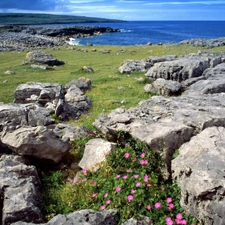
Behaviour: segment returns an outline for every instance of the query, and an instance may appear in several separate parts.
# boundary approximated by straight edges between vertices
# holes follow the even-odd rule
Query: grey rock
[[[91,67],[85,66],[83,66],[82,69],[83,70],[90,73],[94,73],[94,71]]]
[[[16,74],[15,71],[10,71],[8,70],[4,72],[4,74],[9,75],[15,75]]]
[[[213,55],[215,54],[205,53],[200,52],[196,54],[190,54],[186,56],[178,58],[179,59],[154,64],[154,66],[150,68],[146,74],[144,75],[150,79],[165,78],[163,79],[170,80],[174,80],[179,82],[184,81],[188,79],[202,76],[203,72],[208,68],[213,67],[220,63],[222,59],[221,56]]]
[[[40,65],[32,64],[31,67],[35,69],[40,69],[45,70],[49,69],[49,66],[47,65]]]
[[[76,126],[63,123],[60,123],[55,126],[54,130],[53,130],[56,135],[64,140],[68,140],[73,141],[83,137],[91,136],[89,135],[93,133],[87,128],[82,126]]]
[[[36,102],[37,98],[37,102],[43,105],[44,105],[48,102],[51,102],[56,99],[64,98],[65,89],[63,88],[61,84],[42,83],[38,82],[27,82],[29,83],[19,85],[16,90],[14,94],[15,99],[14,100],[15,103],[23,103]],[[38,96],[35,99],[34,96]]]
[[[86,209],[88,210],[83,210],[72,213],[66,216],[67,215],[58,215],[45,224],[39,224],[42,225],[90,225],[115,225],[117,224],[115,218],[117,211],[115,210],[104,210],[103,212],[99,212],[92,210],[90,210]],[[11,225],[34,225],[36,224],[32,223],[16,222],[18,223],[14,223]]]
[[[61,139],[51,130],[43,126],[38,126],[36,127],[22,127],[10,132],[2,132],[1,138],[1,142],[17,153],[19,155],[31,156],[34,158],[44,160],[48,160],[57,164],[63,157],[71,148],[70,144],[67,139],[65,141]]]
[[[118,68],[120,69],[118,69],[120,73],[124,73],[139,72],[146,72],[152,65],[144,60],[128,60],[124,61],[123,65]]]
[[[205,70],[203,74],[204,80],[202,79],[196,82],[187,88],[187,89],[184,93],[184,95],[190,95],[209,94],[225,92],[225,64],[223,63],[222,63],[213,68],[209,68]]]
[[[187,143],[181,146],[178,157],[173,160],[172,163],[173,177],[181,188],[182,197],[181,204],[185,211],[198,219],[203,224],[211,225],[215,224],[220,225],[224,225],[225,201],[224,195],[225,189],[225,183],[224,179],[225,173],[224,169],[225,157],[225,127],[211,127],[202,131],[201,133],[194,137]]]
[[[26,55],[26,59],[31,63],[36,63],[45,64],[49,66],[60,65],[62,65],[66,63],[61,60],[55,59],[52,55],[44,52],[39,52],[40,51],[36,52],[28,52]]]
[[[10,225],[15,222],[20,221],[39,223],[42,222],[42,214],[40,210],[41,197],[39,192],[40,184],[37,171],[35,167],[26,165],[27,163],[23,158],[19,156],[8,155],[0,156],[0,190],[2,193],[2,209],[1,216],[2,221],[0,221],[2,225]]]
[[[120,109],[113,110],[110,114],[106,115],[103,114],[98,117],[93,124],[96,128],[108,137],[112,141],[116,141],[117,132],[122,131],[129,133],[134,138],[138,141],[145,142],[154,150],[161,150],[166,162],[168,172],[170,172],[170,165],[173,153],[177,149],[184,143],[190,140],[190,138],[206,128],[206,127],[217,126],[225,126],[225,102],[224,93],[219,94],[198,96],[183,96],[166,98],[161,96],[155,96],[148,100],[141,101],[137,107],[126,110]]]
[[[0,104],[0,134],[4,127],[4,130],[14,130],[19,127],[26,126],[32,126],[32,127],[40,125],[46,126],[54,123],[56,121],[55,120],[51,118],[49,110],[42,107],[36,104],[31,103],[29,104]]]
[[[121,224],[124,225],[153,225],[152,220],[151,222],[150,218],[142,216],[141,215],[141,220],[138,220],[134,218],[132,218]]]
[[[147,84],[144,88],[145,92],[149,92],[156,93],[161,95],[165,95],[169,96],[176,95],[180,94],[182,89],[182,85],[178,82],[176,81],[166,80],[162,78],[159,78],[151,84]]]
[[[106,160],[106,155],[114,149],[115,149],[116,145],[115,143],[111,143],[99,138],[97,139],[93,139],[89,141],[86,143],[83,157],[80,162],[79,165],[82,169],[86,169],[89,171],[97,171],[99,168],[102,162]]]
[[[65,88],[68,89],[72,86],[74,85],[81,89],[84,92],[88,90],[91,90],[92,87],[91,80],[87,78],[83,77],[82,77],[77,80],[73,80],[69,82],[69,83],[65,85]]]

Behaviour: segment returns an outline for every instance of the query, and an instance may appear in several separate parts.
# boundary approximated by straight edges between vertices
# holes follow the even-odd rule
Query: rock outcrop
[[[213,225],[213,224],[220,225],[224,224],[225,204],[225,199],[224,195],[225,191],[225,179],[224,181],[225,173],[224,169],[225,159],[225,127],[209,127],[204,130],[194,137],[187,143],[181,146],[179,150],[179,156],[172,161],[173,178],[177,181],[181,188],[182,194],[181,205],[185,210],[188,213],[197,218],[202,224]]]
[[[66,216],[67,215],[58,215],[45,224],[39,224],[42,225],[91,225],[115,225],[117,224],[115,218],[117,211],[115,210],[104,210],[103,212],[99,212],[92,210],[82,210],[70,214]],[[11,224],[14,225],[37,225],[34,223],[18,222]]]
[[[41,197],[39,190],[40,186],[40,182],[37,171],[35,167],[26,165],[27,163],[25,159],[19,156],[7,155],[2,155],[0,158],[0,190],[1,196],[0,200],[1,210],[1,219],[0,223],[3,225],[10,225],[15,222],[20,221],[29,222],[33,222],[38,223],[42,222],[42,214],[40,209]]]
[[[85,146],[84,154],[82,159],[81,160],[78,165],[83,169],[85,169],[92,172],[98,170],[102,162],[106,160],[106,155],[108,154],[115,149],[116,145],[116,144],[111,143],[99,138],[97,139],[93,139],[87,142],[87,143]]]

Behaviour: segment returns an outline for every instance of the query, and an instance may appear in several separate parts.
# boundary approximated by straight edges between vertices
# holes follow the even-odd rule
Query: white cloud
[[[146,5],[197,5],[195,4],[210,5],[221,4],[225,4],[225,2],[223,1],[197,1],[185,2],[175,1],[173,2],[156,2],[148,3],[150,2],[143,4]]]

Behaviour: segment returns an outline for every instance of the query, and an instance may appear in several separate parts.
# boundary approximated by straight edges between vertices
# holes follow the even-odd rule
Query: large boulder
[[[116,225],[116,217],[117,211],[115,210],[104,210],[103,212],[99,212],[92,210],[86,209],[88,210],[83,210],[72,213],[68,215],[58,215],[56,216],[48,222],[44,224],[39,224],[42,225]],[[11,224],[14,225],[37,225],[34,223],[18,222]]]
[[[55,59],[52,55],[44,52],[39,51],[37,52],[29,52],[26,54],[26,58],[29,62],[30,63],[35,63],[46,64],[50,66],[58,65],[62,65],[66,63],[61,60]]]
[[[118,68],[120,69],[118,69],[120,73],[124,73],[139,72],[146,72],[152,65],[144,60],[128,60],[124,61],[123,65]]]
[[[224,225],[225,205],[225,199],[224,195],[225,189],[225,179],[224,181],[225,173],[224,169],[225,159],[225,127],[211,127],[204,130],[199,134],[191,139],[191,141],[181,146],[178,157],[172,161],[172,165],[173,177],[181,188],[182,199],[181,200],[181,205],[189,215],[190,214],[199,220],[202,224],[213,225]]]
[[[40,125],[46,126],[55,123],[55,120],[50,116],[50,112],[48,109],[41,107],[37,104],[32,103],[28,104],[0,104],[0,134],[3,129],[6,130],[7,129],[13,130],[19,127],[24,126],[32,126],[32,127]]]
[[[178,58],[179,59],[154,64],[154,66],[150,68],[146,74],[144,75],[150,79],[165,78],[163,79],[170,80],[174,80],[179,82],[192,78],[198,77],[202,75],[204,71],[208,68],[213,67],[221,63],[222,61],[222,56],[199,52],[200,53],[194,54],[190,54],[186,56]]]
[[[29,83],[19,85],[16,90],[14,94],[15,99],[14,100],[15,103],[23,103],[37,102],[43,105],[44,105],[48,102],[52,102],[53,100],[58,99],[64,98],[65,90],[60,84],[43,83],[37,82],[27,82]]]
[[[78,78],[80,79],[70,81],[70,82],[65,85],[65,88],[68,89],[72,86],[74,85],[81,89],[81,91],[86,92],[84,91],[91,90],[92,86],[91,81],[90,79],[83,77]]]
[[[187,89],[184,93],[186,95],[190,95],[209,94],[225,92],[225,63],[222,63],[213,68],[209,68],[204,71],[203,76],[205,78],[204,80],[202,79],[196,82],[189,87]]]
[[[33,166],[28,166],[26,160],[19,156],[8,155],[0,156],[0,207],[1,205],[0,211],[1,219],[0,223],[3,225],[10,225],[15,222],[20,221],[39,223],[42,222],[42,214],[40,208],[41,200],[41,196],[39,190],[40,186],[40,182],[38,176],[37,169]]]
[[[79,165],[82,169],[86,169],[91,172],[94,171],[98,170],[102,162],[106,160],[106,155],[108,154],[115,149],[116,145],[115,143],[108,142],[102,139],[98,138],[99,139],[93,139],[87,142],[87,143],[85,146],[84,154],[83,157],[80,162]]]
[[[180,94],[182,90],[182,86],[179,82],[170,80],[166,80],[162,78],[159,78],[151,84],[146,84],[144,88],[145,92],[155,93],[161,95],[165,95],[169,96],[176,95]]]
[[[71,146],[68,140],[64,140],[59,137],[50,129],[44,126],[38,126],[36,127],[22,127],[17,129],[13,131],[6,132],[2,132],[1,138],[1,142],[17,153],[19,155],[30,156],[37,159],[48,160],[57,164],[63,157],[71,148]]]

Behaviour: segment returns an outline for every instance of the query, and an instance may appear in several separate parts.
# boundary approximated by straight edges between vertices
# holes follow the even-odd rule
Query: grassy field
[[[14,92],[19,84],[33,81],[38,82],[42,82],[59,83],[64,85],[70,81],[82,77],[88,77],[92,82],[93,89],[85,94],[93,100],[93,106],[89,113],[81,117],[79,121],[75,121],[75,123],[83,124],[84,122],[88,127],[98,115],[100,112],[109,112],[113,109],[120,107],[120,102],[124,99],[126,99],[126,103],[124,107],[128,108],[136,106],[138,102],[144,99],[148,99],[151,95],[144,93],[143,86],[149,81],[145,79],[143,82],[138,82],[136,78],[145,77],[143,73],[121,74],[118,71],[118,67],[127,59],[143,59],[151,56],[178,55],[185,55],[189,53],[194,53],[200,50],[214,52],[218,52],[225,51],[225,47],[203,50],[205,49],[190,46],[178,45],[154,45],[150,46],[144,45],[139,46],[78,46],[66,48],[66,46],[56,50],[48,49],[42,51],[50,53],[56,58],[65,61],[65,65],[56,67],[54,70],[43,70],[30,68],[30,65],[22,65],[22,61],[25,60],[26,52],[0,52],[0,102],[8,103],[13,102],[14,96]],[[91,73],[84,72],[82,69],[83,66],[89,66],[93,68],[95,72]],[[3,73],[8,70],[15,71],[16,75],[7,75]],[[103,55],[102,50],[111,50],[111,53]],[[86,53],[78,50],[87,49]],[[98,51],[91,51],[95,49]]]

